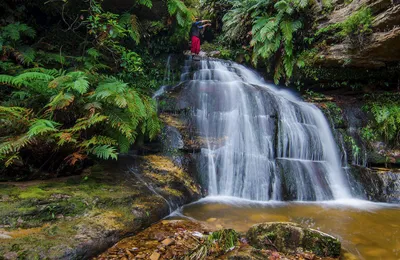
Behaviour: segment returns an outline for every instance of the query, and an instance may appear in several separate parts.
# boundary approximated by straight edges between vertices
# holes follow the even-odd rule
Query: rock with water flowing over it
[[[294,254],[304,252],[309,252],[321,257],[331,257],[336,258],[340,256],[341,244],[339,240],[325,233],[309,228],[304,228],[297,224],[289,222],[272,222],[268,223],[256,224],[247,232],[247,236],[250,245],[260,249],[274,249],[283,253]]]

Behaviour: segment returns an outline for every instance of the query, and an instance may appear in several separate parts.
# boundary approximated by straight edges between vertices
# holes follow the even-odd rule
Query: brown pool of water
[[[254,224],[263,222],[284,221],[294,222],[306,227],[314,228],[332,235],[340,239],[346,252],[343,259],[400,259],[400,207],[396,205],[374,203],[363,201],[354,201],[315,203],[292,202],[288,203],[256,203],[249,201],[220,198],[207,198],[181,208],[181,218],[187,217],[206,222],[217,229],[226,228],[232,228],[245,233]]]

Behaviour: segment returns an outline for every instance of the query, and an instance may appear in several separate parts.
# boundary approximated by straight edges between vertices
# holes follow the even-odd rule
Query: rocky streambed
[[[95,259],[101,260],[110,259],[149,259],[153,260],[166,259],[269,259],[338,259],[341,251],[341,245],[339,240],[329,235],[313,229],[303,228],[295,223],[281,222],[263,223],[252,226],[246,233],[239,233],[232,229],[223,229],[212,232],[209,226],[201,222],[185,220],[164,220],[154,225],[133,237],[127,238],[121,241]]]

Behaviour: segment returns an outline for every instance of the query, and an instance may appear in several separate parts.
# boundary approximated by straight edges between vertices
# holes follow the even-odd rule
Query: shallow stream
[[[254,224],[263,222],[282,221],[288,221],[293,222],[328,233],[340,239],[345,250],[343,259],[400,259],[400,207],[392,204],[376,203],[358,200],[351,200],[324,202],[258,202],[226,197],[209,197],[185,206],[170,218],[190,218],[206,222],[217,229],[224,228],[232,228],[238,231],[245,232]]]

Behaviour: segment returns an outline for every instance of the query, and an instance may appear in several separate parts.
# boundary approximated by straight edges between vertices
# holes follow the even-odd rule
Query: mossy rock
[[[305,252],[309,252],[321,257],[328,257],[337,258],[340,256],[341,244],[339,240],[329,235],[319,231],[308,228],[304,228],[297,224],[289,222],[271,222],[267,223],[256,224],[250,228],[246,235],[249,241],[249,244],[256,248],[261,249],[277,250],[277,251],[289,254],[293,254]]]

